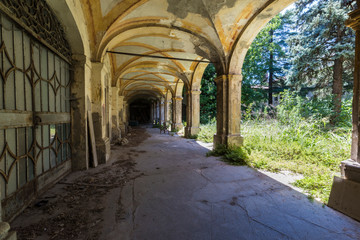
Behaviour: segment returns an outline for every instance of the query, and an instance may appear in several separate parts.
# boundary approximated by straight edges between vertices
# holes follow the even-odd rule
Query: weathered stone
[[[360,220],[360,205],[357,203],[360,198],[360,182],[356,182],[348,179],[340,178],[335,176],[334,178],[332,187],[329,199],[328,206],[337,210],[355,219]]]

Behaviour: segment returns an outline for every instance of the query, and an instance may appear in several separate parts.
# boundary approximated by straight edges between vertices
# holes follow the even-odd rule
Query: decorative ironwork
[[[27,26],[31,29],[41,38],[57,50],[61,54],[68,59],[71,59],[71,53],[69,44],[65,37],[64,31],[62,26],[53,12],[45,1],[46,0],[0,0],[0,1],[4,6]]]
[[[6,199],[29,182],[69,159],[71,154],[70,138],[71,134],[70,119],[70,66],[68,62],[30,36],[8,17],[0,12],[0,145],[0,188],[2,192],[1,199]],[[1,115],[12,116],[13,125],[8,126]]]

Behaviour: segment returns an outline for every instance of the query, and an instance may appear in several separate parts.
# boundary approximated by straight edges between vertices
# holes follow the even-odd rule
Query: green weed
[[[240,146],[232,146],[218,145],[215,149],[207,153],[207,156],[221,156],[223,161],[224,161],[232,165],[247,165],[248,163],[250,150],[244,147]]]
[[[260,115],[247,112],[247,121],[242,122],[242,133],[244,137],[244,145],[242,150],[229,150],[224,147],[220,147],[210,153],[216,156],[223,156],[223,159],[231,164],[239,162],[243,159],[245,163],[252,167],[269,171],[276,172],[286,170],[295,173],[302,174],[304,178],[295,182],[294,185],[304,190],[312,198],[317,198],[326,203],[328,199],[331,188],[333,176],[339,174],[339,166],[340,162],[350,157],[351,135],[351,118],[347,115],[341,115],[338,124],[334,126],[329,124],[329,105],[331,101],[325,101],[322,106],[321,103],[314,100],[308,101],[296,96],[288,94],[284,96],[281,105],[277,107],[277,114],[275,118],[266,117],[260,118],[249,117]],[[216,124],[213,120],[210,124],[202,125],[198,139],[205,142],[212,142],[216,129]],[[346,100],[343,104],[345,110],[351,117],[351,111]],[[243,156],[247,152],[248,158]]]

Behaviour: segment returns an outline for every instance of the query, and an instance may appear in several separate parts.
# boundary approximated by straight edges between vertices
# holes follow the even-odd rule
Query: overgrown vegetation
[[[209,123],[212,119],[216,117],[216,94],[217,90],[216,85],[214,80],[217,76],[215,68],[213,64],[209,64],[204,73],[202,78],[201,85],[200,106],[200,120],[201,124],[205,124]]]
[[[233,146],[219,145],[213,150],[207,153],[207,156],[214,156],[219,157],[220,155],[222,159],[226,162],[232,165],[248,165],[249,163],[249,159],[250,149],[247,148],[243,146]]]
[[[276,172],[285,170],[304,175],[303,179],[296,181],[294,185],[302,188],[311,196],[327,202],[334,174],[339,174],[340,161],[350,158],[351,128],[351,93],[353,78],[355,43],[354,31],[346,27],[345,21],[356,1],[332,0],[298,0],[293,7],[277,16],[267,24],[254,40],[247,53],[242,68],[242,133],[245,138],[244,147],[237,149],[220,147],[211,153],[215,155],[223,155],[224,160],[231,163],[247,164],[256,168]],[[216,71],[214,65],[209,65],[204,74],[201,87],[201,129],[197,139],[206,142],[212,142],[216,129],[216,86],[214,82]]]
[[[333,176],[339,173],[339,165],[341,161],[349,158],[351,138],[350,118],[351,114],[351,100],[345,100],[342,105],[344,114],[335,127],[331,125],[328,113],[331,109],[332,101],[308,100],[286,91],[282,95],[282,99],[280,104],[274,112],[269,115],[269,111],[248,111],[243,113],[244,122],[242,124],[242,133],[246,139],[243,148],[238,149],[221,147],[211,153],[216,156],[223,155],[225,161],[232,164],[240,162],[256,168],[274,172],[284,171],[284,170],[303,175],[304,178],[295,182],[294,185],[301,188],[311,196],[315,198],[319,198],[322,202],[327,202],[331,187]],[[202,126],[199,135],[199,139],[207,142],[211,142],[215,129],[215,122]],[[244,154],[249,154],[248,159]]]

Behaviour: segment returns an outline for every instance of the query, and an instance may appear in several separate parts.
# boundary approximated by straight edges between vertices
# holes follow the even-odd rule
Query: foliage
[[[209,64],[207,68],[206,68],[202,78],[201,85],[200,106],[200,122],[203,124],[209,123],[215,116],[216,118],[216,94],[217,90],[216,85],[214,80],[216,77],[216,70],[213,64]]]
[[[288,83],[300,88],[303,86],[311,86],[318,89],[317,94],[320,97],[325,97],[331,93],[334,94],[333,99],[334,103],[332,106],[334,111],[330,114],[337,119],[341,110],[341,99],[343,92],[343,88],[350,89],[352,85],[354,64],[355,42],[354,31],[346,26],[345,22],[348,17],[348,13],[351,11],[348,5],[344,4],[344,0],[329,0],[325,1],[317,0],[301,0],[296,3],[296,7],[293,13],[293,29],[287,42],[290,48],[289,60],[291,63],[291,67],[288,73]]]
[[[222,160],[232,165],[247,165],[248,163],[250,150],[244,147],[240,146],[234,146],[218,145],[215,149],[207,153],[207,156],[221,156]]]
[[[198,137],[197,139],[203,142],[209,143],[213,142],[213,137],[216,131],[216,120],[214,117],[209,123],[201,125],[200,130],[199,134],[198,132]]]
[[[198,137],[198,135],[196,134],[192,135],[191,135],[186,138],[190,139],[197,139]]]
[[[242,133],[245,138],[244,149],[249,149],[249,158],[246,163],[255,168],[276,172],[287,170],[298,174],[302,174],[304,178],[295,182],[294,185],[300,187],[312,197],[321,199],[323,202],[327,202],[331,187],[333,176],[339,173],[339,165],[341,161],[349,157],[351,141],[351,100],[347,98],[342,104],[344,111],[349,114],[340,121],[339,125],[334,127],[329,124],[328,112],[331,111],[332,100],[327,101],[311,100],[297,96],[293,93],[289,92],[285,92],[282,97],[280,104],[277,108],[277,113],[274,118],[264,117],[253,118],[249,117],[242,124]],[[227,154],[226,150],[220,148],[216,150],[215,154],[220,155]],[[208,131],[207,134],[212,137],[216,128],[213,128],[213,132]],[[235,152],[228,155],[230,159],[234,158]],[[261,115],[249,112],[246,114],[259,116]]]
[[[266,100],[267,92],[262,86],[269,86],[269,91],[272,91],[272,82],[279,86],[283,86],[285,74],[283,69],[287,69],[286,48],[285,38],[287,37],[287,33],[284,29],[288,21],[283,15],[277,15],[262,29],[252,43],[245,58],[242,70],[243,77],[242,94],[242,101],[246,106],[255,101]]]
[[[304,119],[311,120],[316,123],[323,127],[329,127],[330,120],[329,116],[331,116],[333,109],[333,103],[334,103],[332,94],[322,99],[316,98],[309,99],[299,96],[294,92],[287,91],[287,90],[280,94],[281,98],[279,106],[277,106],[277,118],[282,124],[286,124],[295,125]],[[349,97],[343,100],[342,109],[341,113],[338,117],[336,127],[345,128],[351,128],[352,99]]]

